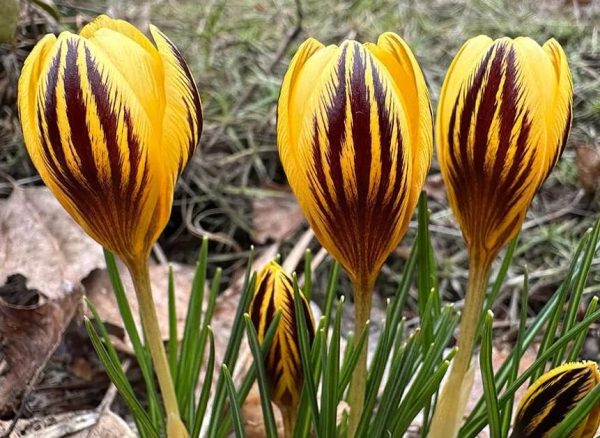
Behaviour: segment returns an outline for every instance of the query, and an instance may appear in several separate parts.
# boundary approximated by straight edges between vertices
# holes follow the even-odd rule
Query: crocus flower
[[[37,44],[25,62],[19,82],[19,111],[26,147],[42,179],[73,218],[101,245],[128,261],[145,258],[167,223],[170,214],[175,184],[179,175],[196,148],[202,128],[202,115],[199,95],[188,67],[176,47],[154,26],[149,27],[155,44],[129,23],[101,16],[82,29],[79,35],[64,31],[58,37],[48,34]]]
[[[155,26],[149,26],[154,43],[133,26],[123,21],[101,16],[82,29],[79,36],[65,31],[57,37],[48,34],[37,44],[26,60],[18,85],[18,106],[26,147],[41,177],[70,215],[99,243],[122,258],[130,270],[138,299],[143,328],[159,382],[167,416],[167,433],[170,438],[188,437],[180,417],[176,397],[161,337],[151,291],[147,263],[149,251],[168,222],[176,180],[196,148],[202,128],[202,115],[199,95],[188,67],[176,47]]]
[[[422,188],[430,164],[432,152],[432,117],[425,79],[410,49],[400,37],[392,33],[385,33],[379,37],[377,44],[346,41],[339,46],[324,46],[312,38],[304,42],[292,60],[283,82],[278,104],[277,141],[280,157],[289,182],[309,223],[323,247],[345,268],[354,286],[356,332],[361,333],[370,315],[372,288],[384,261],[399,243],[405,233]],[[366,371],[366,345],[355,370],[351,390],[350,436],[355,431],[364,400],[364,382]]]
[[[281,266],[272,260],[262,270],[257,276],[255,293],[250,308],[250,315],[257,332],[259,342],[263,342],[265,335],[273,320],[277,311],[281,311],[281,318],[272,342],[265,358],[265,367],[271,393],[271,399],[280,409],[287,425],[288,432],[292,429],[302,389],[303,375],[300,354],[299,339],[297,333],[298,322],[294,304],[294,290],[292,281]],[[301,293],[302,306],[307,324],[309,339],[311,343],[314,336],[314,322],[310,305]]]
[[[556,163],[565,147],[571,123],[573,93],[570,73],[566,57],[560,45],[554,39],[547,41],[542,48],[530,38],[502,38],[494,41],[485,35],[468,40],[455,57],[448,71],[442,88],[437,115],[438,156],[443,177],[447,187],[450,204],[460,226],[470,251],[479,253],[481,257],[493,258],[502,247],[518,233],[533,197]]]
[[[419,196],[430,163],[432,151],[432,119],[427,89],[423,75],[412,53],[401,38],[391,32],[380,36],[377,44],[347,41],[339,46],[324,46],[313,38],[304,42],[292,60],[283,82],[279,100],[277,132],[280,157],[289,181],[302,209],[321,244],[342,264],[354,282],[372,283],[386,258],[403,237]]]
[[[530,38],[502,38],[494,41],[486,36],[479,36],[466,42],[455,57],[448,71],[441,90],[436,123],[440,167],[447,190],[450,205],[463,233],[469,254],[470,273],[458,341],[458,348],[447,383],[438,403],[431,427],[432,436],[456,436],[471,387],[472,373],[468,373],[487,284],[489,267],[501,248],[519,232],[532,199],[556,163],[565,147],[571,124],[573,93],[571,77],[566,57],[560,45],[553,39],[540,46]]]
[[[557,426],[574,407],[600,383],[600,373],[595,362],[588,361],[576,363],[569,363],[553,369],[541,376],[528,389],[520,401],[517,410],[513,427],[512,438],[544,438],[552,436]],[[600,422],[600,405],[595,405],[585,419],[570,433],[569,438],[592,438],[596,435]]]

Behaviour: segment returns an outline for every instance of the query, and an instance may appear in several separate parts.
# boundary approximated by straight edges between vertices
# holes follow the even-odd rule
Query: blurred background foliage
[[[6,197],[16,180],[22,184],[40,184],[24,148],[16,112],[16,83],[23,60],[43,33],[77,29],[97,15],[104,13],[129,20],[145,31],[149,21],[161,28],[179,47],[193,70],[203,100],[205,127],[199,151],[189,165],[178,188],[171,221],[160,242],[162,253],[172,260],[192,263],[197,256],[201,234],[211,236],[210,266],[222,265],[226,279],[244,266],[251,243],[260,249],[275,242],[285,255],[306,229],[287,187],[275,146],[276,105],[280,83],[289,61],[299,44],[310,35],[326,44],[337,44],[346,38],[374,42],[382,31],[395,31],[408,42],[420,62],[430,86],[432,102],[435,108],[441,83],[451,59],[466,39],[483,33],[494,37],[527,35],[541,43],[554,36],[564,47],[572,69],[575,87],[575,118],[569,145],[561,161],[537,197],[527,219],[516,256],[496,308],[497,325],[505,325],[509,337],[518,321],[518,290],[523,281],[523,266],[528,266],[531,282],[530,315],[552,295],[565,272],[576,244],[597,215],[599,205],[596,190],[600,175],[600,0],[424,0],[328,1],[316,0],[209,0],[205,1],[161,0],[123,2],[115,0],[21,1],[14,39],[0,46],[0,193]],[[462,238],[450,212],[435,160],[426,187],[430,199],[431,227],[439,273],[440,288],[446,300],[461,302],[467,274],[466,254]],[[399,248],[388,261],[378,284],[379,297],[387,297],[394,291],[414,237],[416,222]],[[600,289],[600,273],[594,268],[587,294]],[[408,325],[416,323],[415,294],[407,307]],[[0,0],[5,12],[16,0]],[[317,253],[318,243],[313,239],[309,246]],[[590,354],[597,354],[597,346],[590,346]]]

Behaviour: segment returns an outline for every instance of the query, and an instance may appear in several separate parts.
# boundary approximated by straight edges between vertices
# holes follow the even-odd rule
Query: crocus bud
[[[585,362],[565,364],[544,374],[529,387],[518,406],[512,434],[512,438],[544,438],[552,436],[556,427],[565,417],[594,387],[600,383],[600,374],[596,362]],[[595,436],[600,424],[600,404],[592,409],[588,415],[568,437],[572,438],[591,438]]]
[[[317,238],[330,254],[342,264],[354,283],[372,284],[386,258],[403,237],[416,204],[429,168],[432,152],[432,118],[428,93],[423,75],[411,51],[400,37],[392,33],[384,33],[376,44],[347,41],[339,46],[324,46],[312,38],[304,42],[292,60],[283,82],[278,105],[277,140],[280,157],[290,185]]]
[[[518,233],[533,197],[556,163],[565,147],[571,124],[573,92],[570,71],[562,47],[552,38],[541,47],[529,38],[502,38],[494,41],[486,36],[479,36],[466,42],[453,60],[442,87],[437,115],[438,156],[443,178],[448,191],[450,205],[457,219],[470,250],[484,253],[486,257],[493,258],[502,247]]]
[[[64,31],[58,38],[48,34],[37,44],[25,62],[19,82],[19,111],[25,143],[34,164],[44,181],[67,211],[96,241],[128,262],[145,258],[168,221],[176,180],[196,148],[202,129],[201,103],[195,84],[188,67],[176,47],[154,26],[150,27],[154,44],[136,28],[126,22],[101,16],[83,28],[78,36]]]
[[[259,342],[263,342],[265,335],[271,324],[277,311],[281,311],[281,317],[275,334],[265,359],[265,366],[271,392],[271,399],[281,410],[292,410],[296,408],[299,402],[303,383],[303,377],[297,328],[298,324],[294,303],[294,290],[292,281],[280,265],[273,261],[267,264],[257,276],[255,293],[250,308],[250,315],[257,332]],[[304,314],[307,324],[309,339],[311,343],[314,337],[314,323],[311,309],[305,297],[300,293]]]

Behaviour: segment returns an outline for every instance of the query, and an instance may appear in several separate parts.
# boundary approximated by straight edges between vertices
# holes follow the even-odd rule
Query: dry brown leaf
[[[51,415],[29,419],[19,419],[8,438],[59,438],[67,436],[74,438],[132,438],[136,436],[122,419],[111,411],[100,414],[96,411],[78,411],[55,415]],[[13,423],[9,421],[0,421],[0,435],[4,436]]]
[[[595,148],[586,146],[580,146],[575,148],[576,154],[576,166],[578,178],[583,189],[588,193],[595,193],[598,187],[600,180],[600,155]]]
[[[113,336],[114,345],[122,351],[131,353],[132,349],[126,336],[123,324],[107,270],[96,270],[84,282],[86,294],[95,307],[104,322],[120,330],[119,336]],[[158,316],[161,333],[164,340],[168,340],[168,268],[162,265],[151,265],[150,270],[150,275],[154,299]],[[182,335],[195,269],[191,266],[173,263],[173,269],[177,315],[178,333]],[[131,279],[124,265],[118,263],[120,274],[132,311],[138,329],[141,334],[141,326],[139,318],[138,305]],[[204,292],[206,299],[208,291]]]
[[[101,249],[66,213],[47,189],[40,188],[16,189],[8,200],[0,202],[0,358],[0,368],[8,368],[0,379],[0,412],[9,413],[18,407],[19,397],[32,383],[60,341],[65,328],[76,313],[82,293],[81,280],[93,270],[104,265]]]
[[[280,196],[268,196],[255,199],[253,203],[253,239],[256,243],[263,244],[270,240],[280,242],[293,235],[304,222],[304,217],[293,195],[287,189],[277,188],[282,191]]]

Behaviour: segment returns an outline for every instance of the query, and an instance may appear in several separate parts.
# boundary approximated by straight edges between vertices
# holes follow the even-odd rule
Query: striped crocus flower
[[[595,362],[586,361],[578,363],[570,363],[551,370],[538,378],[521,399],[518,406],[513,427],[512,438],[544,438],[554,436],[553,432],[559,424],[576,405],[600,383],[600,373]],[[600,405],[595,405],[585,419],[570,433],[569,438],[591,438],[595,436],[600,424]]]
[[[302,386],[303,378],[297,330],[297,317],[294,304],[294,290],[292,280],[280,265],[271,260],[261,271],[257,276],[255,293],[250,308],[250,315],[257,332],[259,342],[263,341],[266,333],[277,311],[281,311],[281,318],[275,335],[265,358],[265,366],[271,392],[272,401],[281,409],[282,413],[295,411],[299,403]],[[300,293],[310,341],[314,339],[314,322],[311,309],[305,297]]]
[[[283,82],[278,105],[278,148],[285,172],[302,209],[321,244],[341,263],[355,283],[372,284],[387,256],[398,244],[405,232],[429,168],[432,152],[432,119],[428,93],[423,75],[411,51],[400,37],[391,32],[380,36],[377,44],[347,41],[339,46],[324,46],[313,38],[304,42],[292,60]]]
[[[502,247],[519,232],[532,199],[556,163],[565,147],[572,120],[573,91],[570,72],[564,51],[555,40],[550,40],[541,47],[529,38],[502,38],[495,41],[485,36],[479,36],[466,42],[455,57],[448,71],[441,90],[436,123],[440,168],[448,191],[449,203],[462,230],[469,253],[469,279],[461,321],[458,349],[449,377],[436,409],[431,428],[432,436],[454,436],[458,431],[471,386],[470,362],[486,290],[490,265]]]
[[[307,219],[323,247],[345,268],[353,283],[355,306],[355,331],[361,333],[370,315],[372,288],[385,259],[398,244],[405,233],[429,169],[432,152],[432,115],[425,79],[411,51],[400,37],[392,33],[384,33],[376,44],[347,41],[339,46],[324,46],[313,38],[304,42],[292,60],[283,82],[278,105],[277,140],[280,157],[289,182]],[[354,434],[362,411],[366,377],[366,344],[353,375],[350,397],[351,410],[349,428],[350,437]]]
[[[494,41],[486,36],[479,36],[466,42],[454,59],[448,71],[442,88],[437,115],[438,156],[443,177],[448,190],[450,205],[460,225],[470,250],[479,252],[488,258],[494,257],[505,244],[518,233],[533,197],[556,163],[564,148],[571,125],[573,92],[570,72],[565,55],[560,45],[554,39],[547,41],[542,48],[530,38],[502,38]]]
[[[145,258],[168,221],[175,183],[198,143],[202,127],[201,103],[194,81],[186,64],[176,47],[155,27],[150,28],[154,44],[136,28],[126,22],[101,16],[83,28],[78,36],[64,31],[58,38],[48,34],[39,42],[26,60],[19,82],[19,111],[25,143],[32,159],[42,178],[65,208],[90,236],[128,262]]]

